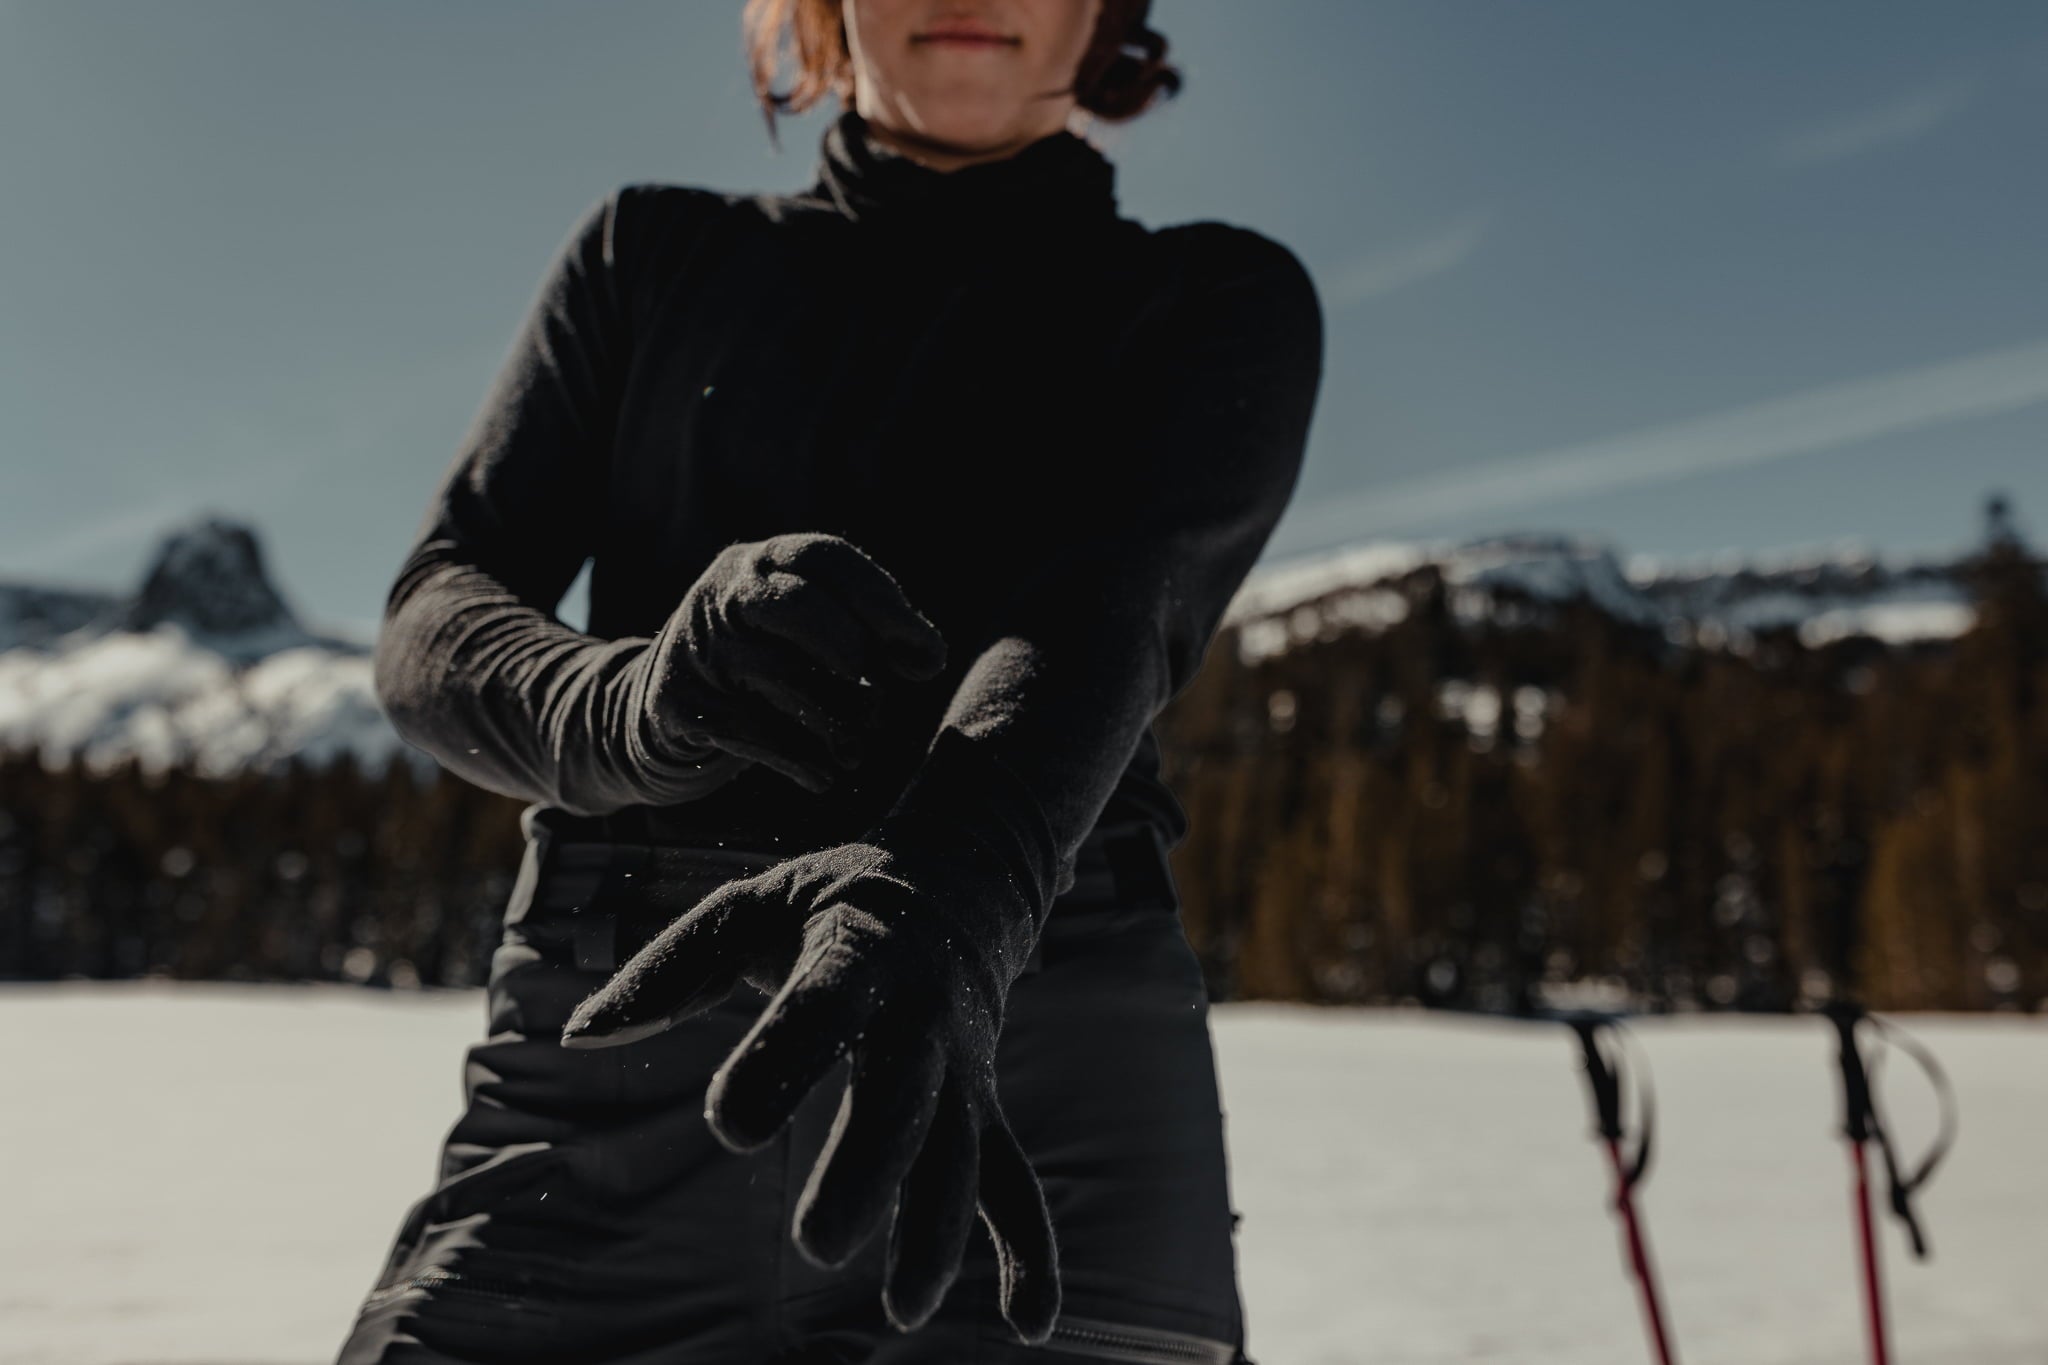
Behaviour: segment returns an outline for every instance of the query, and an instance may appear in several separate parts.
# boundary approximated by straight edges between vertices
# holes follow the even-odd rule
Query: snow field
[[[330,1360],[407,1204],[428,1186],[440,1139],[460,1108],[460,1053],[483,1029],[480,992],[381,993],[352,988],[65,982],[0,987],[0,1151],[10,1193],[0,1227],[0,1363],[7,1365],[293,1365]],[[1634,1365],[1649,1358],[1611,1215],[1605,1159],[1591,1138],[1575,1043],[1557,1026],[1380,1011],[1232,1004],[1214,1010],[1253,1356],[1262,1365],[1367,1365],[1499,1361],[1525,1365]],[[1865,1358],[1829,1031],[1818,1019],[1691,1018],[1646,1020],[1635,1031],[1655,1077],[1659,1140],[1641,1205],[1682,1361],[1750,1365],[1850,1365]],[[1961,1141],[1922,1202],[1935,1259],[1914,1264],[1889,1219],[1883,1232],[1899,1365],[2037,1365],[2048,1360],[2048,1020],[1914,1016],[1903,1021],[1946,1063],[1963,1109]],[[1933,1129],[1932,1100],[1902,1057],[1880,1079],[1904,1147],[1916,1152]]]

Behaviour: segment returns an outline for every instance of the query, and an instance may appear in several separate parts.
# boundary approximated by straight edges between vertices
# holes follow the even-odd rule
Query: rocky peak
[[[268,577],[257,537],[248,526],[218,516],[206,516],[164,535],[138,593],[127,604],[120,625],[128,630],[147,630],[166,622],[179,624],[198,637],[242,636],[260,633],[301,634],[300,625]]]

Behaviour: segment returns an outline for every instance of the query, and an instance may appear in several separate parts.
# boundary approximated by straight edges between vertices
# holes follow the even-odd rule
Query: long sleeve
[[[635,664],[652,642],[644,637],[601,639],[565,626],[553,611],[599,540],[617,409],[632,345],[621,270],[622,209],[630,203],[630,188],[613,192],[584,214],[558,252],[457,454],[437,487],[412,547],[389,592],[373,659],[379,703],[400,735],[461,777],[492,791],[593,816],[636,804],[665,804],[695,799],[728,781],[745,762],[728,755],[658,753],[651,747]]]
[[[1195,250],[1186,285],[1138,353],[1096,457],[1105,473],[1100,486],[1075,499],[1075,519],[1004,584],[994,633],[960,682],[931,749],[891,813],[945,820],[996,847],[1041,923],[1051,900],[1073,884],[1075,856],[1153,718],[1193,680],[1228,602],[1260,554],[1297,483],[1322,370],[1323,318],[1312,280],[1287,247],[1249,230],[1206,221],[1183,228]]]

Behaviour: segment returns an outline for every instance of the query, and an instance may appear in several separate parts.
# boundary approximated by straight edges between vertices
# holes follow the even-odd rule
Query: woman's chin
[[[1023,99],[994,96],[980,83],[969,83],[964,91],[935,91],[930,98],[916,102],[916,135],[931,144],[962,155],[976,155],[1007,148],[1029,135]]]

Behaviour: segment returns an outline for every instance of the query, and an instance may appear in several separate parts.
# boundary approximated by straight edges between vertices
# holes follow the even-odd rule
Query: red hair
[[[774,140],[777,113],[802,113],[830,94],[847,108],[853,101],[853,73],[840,0],[747,0],[741,22],[754,89]],[[1150,108],[1161,95],[1176,95],[1182,84],[1181,72],[1166,61],[1167,39],[1146,24],[1151,0],[1104,0],[1096,31],[1077,71],[1073,89],[1078,107],[1109,123],[1132,120]],[[795,83],[785,92],[772,88],[786,50],[796,68]]]

